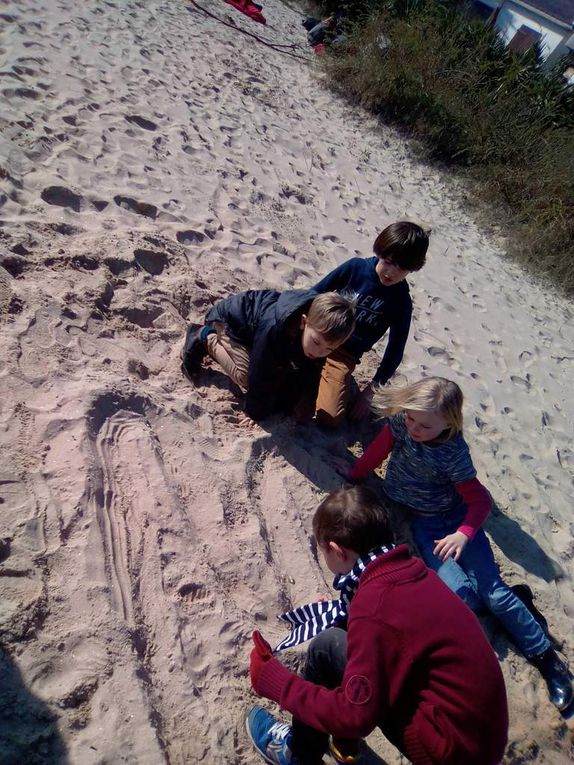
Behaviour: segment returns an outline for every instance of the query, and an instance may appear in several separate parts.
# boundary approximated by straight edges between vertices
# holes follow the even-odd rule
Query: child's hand
[[[255,630],[252,634],[252,639],[255,647],[251,650],[250,663],[250,674],[252,686],[257,693],[258,691],[259,680],[260,674],[266,662],[273,658],[272,649],[268,642],[264,639],[259,631]]]
[[[367,385],[356,398],[350,410],[350,418],[353,420],[358,420],[365,419],[368,415],[370,411],[374,393],[371,385]]]
[[[253,429],[259,427],[257,423],[251,418],[241,409],[236,405],[233,405],[220,413],[221,418],[227,422],[245,429]]]
[[[433,550],[433,554],[439,557],[440,560],[444,562],[451,556],[456,562],[460,557],[469,539],[464,533],[458,531],[439,540],[435,540],[435,546]]]
[[[252,429],[258,427],[257,423],[253,420],[247,415],[243,413],[240,413],[237,419],[237,423],[240,427]]]

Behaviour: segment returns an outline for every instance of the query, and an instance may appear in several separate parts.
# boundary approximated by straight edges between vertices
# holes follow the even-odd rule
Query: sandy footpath
[[[368,255],[376,232],[395,219],[419,220],[433,228],[428,266],[411,280],[416,317],[399,381],[437,373],[457,380],[466,394],[466,431],[479,472],[499,507],[487,524],[503,573],[511,583],[527,581],[574,667],[572,469],[574,331],[571,307],[504,260],[501,243],[483,232],[460,207],[461,190],[413,158],[403,140],[324,90],[304,40],[300,14],[277,0],[266,0],[267,28],[253,23],[219,0],[197,0],[227,25],[178,0],[5,0],[0,7],[0,449],[0,764],[246,765],[257,761],[243,730],[243,712],[254,699],[248,680],[249,635],[256,626],[273,642],[285,634],[274,615],[326,591],[331,582],[310,541],[310,518],[323,492],[340,484],[328,458],[361,440],[361,432],[347,430],[333,438],[278,417],[252,433],[237,426],[233,392],[221,372],[208,367],[194,389],[180,374],[178,356],[187,320],[199,320],[214,301],[239,289],[306,287],[352,254]],[[571,732],[549,701],[540,678],[496,628],[491,635],[508,684],[512,731],[505,763],[560,765],[572,756]],[[376,734],[369,743],[389,765],[405,761]],[[367,379],[375,364],[374,352],[364,362],[358,376]],[[272,49],[238,30],[245,30],[283,48]]]

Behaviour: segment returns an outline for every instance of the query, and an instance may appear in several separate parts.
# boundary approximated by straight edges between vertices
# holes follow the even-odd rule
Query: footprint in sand
[[[486,308],[479,295],[473,294],[472,296],[473,304],[472,302],[472,307],[476,310],[482,312],[486,312]]]
[[[457,309],[452,305],[443,299],[439,297],[435,296],[436,297],[431,297],[431,303],[436,304],[447,311],[452,313],[456,313]]]
[[[157,217],[158,210],[156,206],[151,204],[139,201],[132,198],[119,195],[114,196],[114,198],[116,205],[123,208],[140,215],[154,219]]]
[[[125,120],[130,123],[138,126],[143,129],[150,131],[154,131],[157,130],[157,126],[154,122],[143,117],[136,115],[131,116],[125,116]]]
[[[47,204],[64,207],[68,208],[76,212],[80,212],[82,202],[84,198],[65,187],[61,186],[49,186],[41,191],[41,197]]]
[[[428,354],[434,358],[437,358],[450,364],[454,361],[454,358],[443,348],[435,346],[431,346],[426,349]]]
[[[526,379],[515,375],[510,375],[510,379],[514,384],[523,389],[529,392],[531,388],[531,384],[528,378],[528,374]]]
[[[145,249],[136,249],[134,252],[134,259],[139,267],[151,275],[157,276],[161,274],[168,265],[168,257],[163,253]]]
[[[180,585],[177,590],[177,594],[179,599],[190,603],[195,601],[204,599],[207,595],[207,588],[202,583],[188,582]]]
[[[181,231],[176,233],[176,237],[179,242],[184,245],[189,245],[201,243],[205,240],[205,235],[197,230],[190,229],[190,230]]]

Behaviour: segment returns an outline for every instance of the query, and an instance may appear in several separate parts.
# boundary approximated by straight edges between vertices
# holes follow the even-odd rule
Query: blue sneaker
[[[249,709],[246,718],[246,728],[248,735],[257,751],[263,758],[265,762],[271,765],[296,765],[296,761],[292,755],[290,747],[292,733],[290,725],[280,723],[268,712],[262,707],[255,705]]]

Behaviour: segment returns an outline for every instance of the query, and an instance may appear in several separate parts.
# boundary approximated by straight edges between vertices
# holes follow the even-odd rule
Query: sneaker
[[[182,362],[182,371],[187,378],[197,374],[200,371],[203,359],[207,353],[205,345],[205,339],[207,327],[190,324],[187,330],[184,344],[180,355]]]
[[[280,723],[268,712],[262,707],[255,705],[248,712],[246,718],[246,727],[247,733],[255,748],[265,761],[271,765],[296,765],[296,761],[293,757],[290,747],[292,733],[290,725]]]

